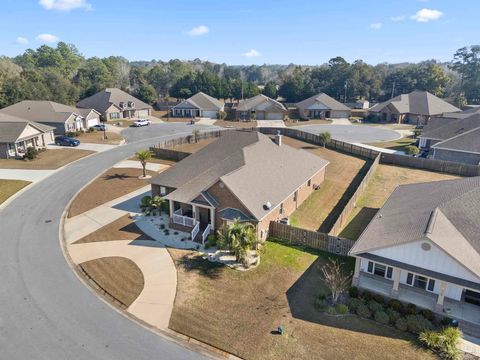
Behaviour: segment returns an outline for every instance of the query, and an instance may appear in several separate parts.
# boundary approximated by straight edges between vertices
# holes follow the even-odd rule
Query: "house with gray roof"
[[[79,109],[66,105],[51,101],[25,100],[4,108],[0,110],[1,113],[21,118],[26,120],[51,126],[55,128],[55,134],[62,134],[69,132],[81,131],[86,129],[85,119],[82,115]],[[90,126],[94,125],[94,121],[90,121],[91,125]]]
[[[32,147],[36,149],[41,149],[46,147],[48,143],[53,143],[54,141],[53,127],[5,114],[0,114],[0,158],[22,158],[25,154],[27,148]]]
[[[480,176],[461,179],[398,186],[381,209],[377,213],[348,253],[357,259],[352,283],[356,286],[434,311],[442,315],[474,323],[480,325]]]
[[[351,113],[351,109],[333,98],[324,93],[320,93],[304,100],[296,104],[301,119],[316,119],[339,118],[349,118]]]
[[[247,121],[254,120],[283,120],[288,113],[288,109],[281,103],[262,94],[260,94],[251,98],[240,101],[235,107],[235,115],[237,120]]]
[[[460,112],[461,110],[432,94],[426,91],[414,91],[408,94],[402,94],[384,102],[375,105],[369,109],[369,115],[374,116],[379,120],[384,122],[405,123],[420,125],[426,125],[431,117],[440,115],[444,113]]]
[[[275,141],[263,134],[253,131],[226,131],[215,141],[155,177],[151,180],[152,194],[162,196],[170,202],[170,222],[172,227],[202,235],[228,225],[237,219],[250,222],[256,226],[259,238],[264,241],[268,234],[269,222],[287,217],[316,189],[322,184],[326,167],[328,162],[309,152],[282,144],[282,135],[276,135]]]
[[[146,118],[151,115],[152,107],[144,102],[125,92],[117,88],[106,88],[106,89],[86,98],[81,100],[77,103],[77,107],[80,108],[94,109],[101,114],[103,120],[107,121],[126,118],[126,119],[137,118]]]
[[[172,117],[189,118],[193,118],[197,117],[204,118],[217,119],[219,112],[224,110],[224,103],[202,92],[198,92],[198,93],[172,107],[171,112]]]

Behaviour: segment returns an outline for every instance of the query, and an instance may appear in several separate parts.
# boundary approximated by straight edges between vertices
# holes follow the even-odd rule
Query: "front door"
[[[210,223],[211,223],[210,209],[202,207],[198,207],[199,211],[199,218],[201,225],[207,226],[206,225]]]

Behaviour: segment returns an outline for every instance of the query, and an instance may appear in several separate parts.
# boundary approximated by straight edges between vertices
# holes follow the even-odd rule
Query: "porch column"
[[[193,205],[192,206],[192,218],[196,220],[194,221],[199,221],[197,217],[198,213],[198,209],[197,206]]]
[[[356,256],[355,264],[355,268],[353,277],[352,281],[352,285],[354,286],[358,286],[359,284],[360,269],[361,259],[357,257]]]
[[[440,312],[441,311],[443,310],[444,299],[445,295],[446,287],[447,284],[443,281],[440,282],[440,287],[436,305],[435,306],[435,310]]]
[[[393,298],[397,298],[398,297],[400,278],[401,270],[396,268],[394,268],[393,281],[393,285],[391,291],[391,295]]]
[[[212,230],[215,229],[215,210],[214,208],[210,208],[209,211],[210,211],[211,223]]]
[[[170,198],[169,201],[169,215],[171,219],[173,217],[174,207],[174,203]]]

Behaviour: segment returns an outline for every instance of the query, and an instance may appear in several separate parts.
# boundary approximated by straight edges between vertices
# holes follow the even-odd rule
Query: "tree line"
[[[198,60],[182,61],[177,59],[168,61],[143,61],[131,62],[119,56],[85,58],[74,45],[59,42],[56,47],[42,46],[35,50],[29,49],[14,58],[0,57],[0,108],[25,99],[50,100],[72,105],[80,99],[93,94],[107,87],[118,87],[151,104],[161,97],[187,98],[200,90],[214,97],[233,100],[246,98],[262,93],[273,98],[280,96],[288,102],[297,102],[319,92],[324,92],[338,100],[347,102],[363,99],[374,101],[383,101],[399,94],[419,90],[426,90],[438,96],[452,98],[458,106],[468,102],[479,103],[480,95],[480,46],[465,47],[458,50],[450,63],[439,63],[433,60],[416,63],[370,65],[360,60],[350,63],[341,57],[334,57],[327,63],[319,66],[279,65],[264,65],[234,66]]]

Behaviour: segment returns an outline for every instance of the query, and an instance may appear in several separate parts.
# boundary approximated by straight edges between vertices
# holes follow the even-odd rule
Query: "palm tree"
[[[246,264],[247,257],[249,252],[252,247],[256,246],[257,242],[257,238],[255,229],[253,225],[249,223],[242,223],[237,219],[229,226],[218,232],[218,237],[217,244],[221,247],[227,248],[234,252],[237,261]]]
[[[142,166],[143,170],[143,176],[145,179],[146,175],[146,169],[147,161],[151,159],[152,157],[152,152],[148,150],[144,150],[136,152],[136,159],[139,160]]]
[[[324,148],[325,148],[326,144],[331,140],[331,133],[327,131],[325,131],[319,134],[320,140]]]

